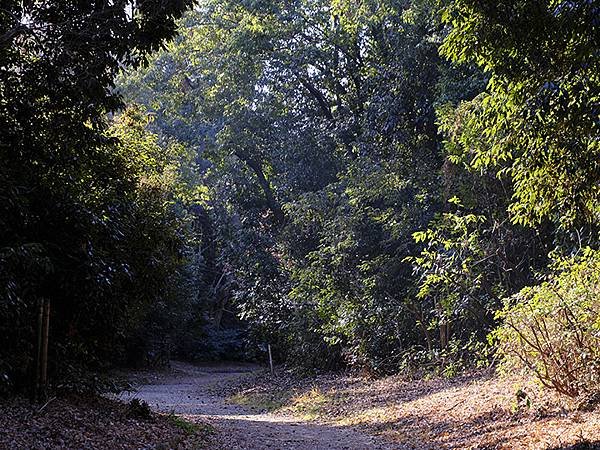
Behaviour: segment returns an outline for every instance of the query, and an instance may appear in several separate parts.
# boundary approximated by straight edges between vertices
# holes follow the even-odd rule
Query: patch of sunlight
[[[257,410],[267,412],[273,412],[283,407],[289,399],[289,396],[282,393],[272,393],[246,392],[241,392],[230,397],[226,400],[230,403],[242,406],[253,410]]]
[[[352,426],[366,424],[383,424],[388,422],[393,413],[389,407],[373,407],[342,418],[337,421],[337,424],[344,426]]]
[[[288,409],[295,414],[299,415],[305,419],[310,420],[316,419],[323,414],[326,407],[330,405],[332,399],[330,395],[326,394],[318,387],[314,386],[308,391],[297,394],[291,398],[291,404]]]

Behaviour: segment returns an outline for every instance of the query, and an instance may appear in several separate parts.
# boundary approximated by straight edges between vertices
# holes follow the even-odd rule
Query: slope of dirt
[[[138,387],[136,392],[124,394],[120,397],[125,401],[135,398],[143,399],[154,409],[168,413],[174,413],[188,421],[204,423],[210,423],[216,430],[210,444],[211,449],[251,450],[282,449],[313,450],[356,450],[401,449],[398,445],[392,445],[347,426],[337,426],[330,424],[304,421],[289,415],[276,415],[231,404],[222,392],[222,386],[241,381],[254,371],[257,367],[240,365],[195,366],[174,361],[172,371],[148,376],[137,379]]]
[[[14,450],[33,449],[45,450],[54,449],[90,449],[94,450],[149,449],[194,449],[207,448],[206,428],[195,430],[182,428],[168,416],[152,414],[142,414],[129,406],[113,400],[95,397],[63,397],[54,399],[45,405],[36,405],[23,398],[14,398],[0,403],[0,449]]]
[[[230,394],[236,401],[249,405],[273,405],[277,414],[296,414],[317,422],[335,425],[354,425],[394,443],[394,448],[423,449],[581,449],[600,449],[600,410],[577,410],[577,404],[555,396],[547,390],[542,390],[531,380],[515,375],[503,378],[487,373],[466,375],[452,380],[439,379],[410,381],[399,377],[389,377],[375,380],[359,377],[335,375],[301,379],[285,373],[273,380],[258,374],[230,390]]]

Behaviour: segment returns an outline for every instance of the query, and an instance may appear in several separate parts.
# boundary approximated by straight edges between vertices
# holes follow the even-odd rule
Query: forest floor
[[[532,381],[521,376],[500,377],[488,371],[470,374],[451,379],[440,378],[411,380],[398,376],[375,379],[345,375],[327,375],[310,378],[300,378],[284,372],[274,379],[264,374],[256,374],[229,390],[230,400],[247,406],[270,411],[277,416],[292,415],[307,421],[328,426],[351,426],[385,440],[394,449],[568,449],[573,450],[600,449],[600,407],[591,404],[571,402],[543,390]]]
[[[134,392],[124,394],[120,397],[126,402],[134,398],[144,400],[152,408],[167,414],[175,414],[189,423],[208,425],[215,430],[207,445],[210,449],[245,450],[287,449],[308,450],[374,450],[394,449],[398,447],[349,426],[344,426],[307,420],[303,417],[287,414],[279,414],[262,405],[240,405],[232,393],[255,380],[262,379],[267,376],[257,366],[236,364],[204,365],[193,365],[174,361],[169,372],[138,374],[134,375],[133,383],[140,387]]]
[[[145,379],[138,379],[139,391],[129,395],[143,399],[152,407],[167,413],[175,413],[191,423],[209,424],[215,431],[209,442],[210,449],[296,449],[300,450],[383,449],[600,449],[600,409],[588,411],[578,410],[576,405],[540,389],[530,380],[517,376],[501,378],[488,372],[465,375],[453,379],[409,380],[398,376],[375,379],[348,375],[296,376],[289,372],[279,371],[275,377],[257,367],[240,365],[198,366],[174,362],[172,371],[160,374],[148,374]]]
[[[196,449],[207,448],[208,438],[212,431],[209,426],[201,424],[188,424],[176,416],[157,414],[142,408],[134,408],[121,402],[96,396],[69,396],[51,397],[49,402],[42,404],[33,404],[26,398],[14,398],[0,401],[0,449],[17,450],[84,449],[88,450],[171,449]]]
[[[583,408],[540,389],[531,381],[516,375],[502,378],[490,373],[475,373],[451,379],[410,380],[397,376],[376,379],[345,374],[302,377],[280,369],[274,377],[258,366],[239,364],[192,365],[175,361],[169,370],[127,373],[136,390],[119,395],[120,400],[92,397],[56,397],[44,405],[32,405],[22,398],[0,402],[0,449],[133,449],[296,450],[459,449],[562,449],[577,450],[600,449],[600,408]],[[154,413],[139,405],[133,399],[145,400]]]

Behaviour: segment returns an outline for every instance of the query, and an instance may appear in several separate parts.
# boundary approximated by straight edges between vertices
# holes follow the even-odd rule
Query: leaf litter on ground
[[[530,378],[520,375],[500,376],[489,371],[467,373],[452,379],[442,378],[413,380],[400,376],[376,378],[344,374],[328,374],[310,377],[301,377],[290,371],[280,370],[275,377],[264,371],[220,389],[232,402],[282,415],[295,415],[304,419],[339,426],[356,426],[369,433],[378,435],[402,448],[421,449],[600,449],[600,408],[580,408],[577,402],[565,399],[541,387]]]

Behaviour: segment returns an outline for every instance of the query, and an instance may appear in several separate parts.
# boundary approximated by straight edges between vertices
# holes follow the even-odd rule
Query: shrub
[[[147,420],[152,417],[152,410],[146,401],[134,398],[130,400],[128,406],[128,410],[129,414],[133,417]]]
[[[510,369],[521,367],[533,372],[543,385],[571,397],[588,394],[600,391],[600,252],[586,249],[582,256],[559,260],[554,263],[554,271],[541,285],[525,288],[510,299],[504,310],[499,313],[499,318],[503,319],[503,325],[493,333],[499,344],[499,350],[504,361],[504,367]]]

